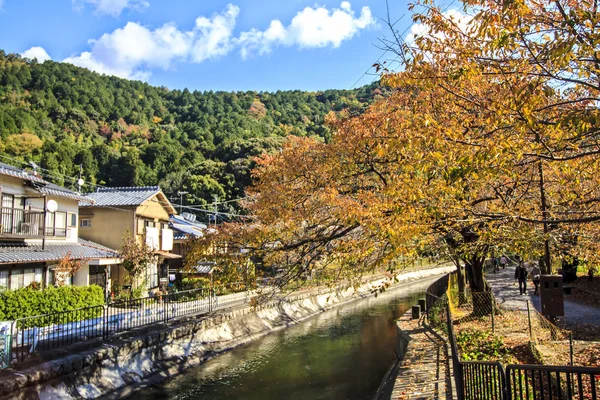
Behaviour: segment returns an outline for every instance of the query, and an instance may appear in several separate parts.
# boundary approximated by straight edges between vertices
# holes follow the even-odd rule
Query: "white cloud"
[[[130,9],[141,10],[149,6],[149,2],[145,0],[72,0],[73,6],[77,9],[82,9],[86,4],[92,6],[96,14],[101,15],[109,15],[115,17],[119,16],[126,8]]]
[[[32,60],[36,58],[39,63],[42,63],[47,60],[51,60],[51,58],[48,54],[45,49],[39,46],[34,46],[27,50],[22,53],[21,54],[22,57],[27,58]]]
[[[126,78],[146,80],[150,77],[150,68],[159,68],[168,69],[175,61],[192,62],[200,62],[226,55],[232,48],[232,36],[236,18],[239,12],[239,8],[230,4],[222,14],[216,14],[211,18],[201,17],[197,18],[194,28],[189,31],[180,31],[175,24],[169,23],[153,30],[133,22],[128,22],[124,27],[103,35],[98,40],[90,40],[91,50],[65,59],[64,61],[102,73]]]
[[[231,40],[236,23],[236,19],[239,13],[239,7],[229,4],[226,11],[221,15],[216,15],[211,19],[204,17],[197,17],[194,30],[195,37],[192,49],[192,61],[197,62],[201,62],[207,59],[211,59],[225,55],[232,49],[233,45]]]
[[[169,69],[176,62],[199,63],[224,56],[239,47],[243,59],[254,53],[263,54],[268,53],[275,45],[296,46],[302,48],[339,47],[344,41],[352,38],[361,30],[376,24],[369,7],[363,7],[357,18],[348,1],[343,1],[339,8],[327,9],[323,7],[308,7],[296,14],[287,27],[279,20],[272,20],[267,29],[263,31],[252,29],[234,37],[234,31],[240,10],[237,6],[230,4],[220,13],[214,14],[209,18],[201,16],[196,19],[193,27],[189,31],[181,30],[172,22],[154,29],[142,25],[136,22],[130,22],[112,32],[103,34],[100,38],[89,40],[90,49],[62,60],[100,73],[132,79],[149,80],[153,68]],[[118,0],[75,0],[97,5],[103,4],[116,6],[112,10],[120,12],[124,7],[148,2]],[[36,47],[25,52],[34,55],[39,59],[50,58],[42,48]]]
[[[369,7],[363,7],[357,19],[349,1],[343,1],[339,7],[329,10],[324,7],[313,8],[307,7],[295,15],[290,24],[286,27],[278,20],[273,20],[265,31],[254,29],[241,34],[237,41],[241,48],[241,53],[244,58],[254,52],[260,55],[270,52],[273,47],[277,45],[292,46],[296,45],[302,48],[308,48],[339,47],[343,41],[353,38],[359,31],[375,24],[375,20],[372,15]]]

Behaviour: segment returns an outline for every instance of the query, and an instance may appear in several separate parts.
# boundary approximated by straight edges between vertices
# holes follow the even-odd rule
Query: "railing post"
[[[163,296],[163,302],[162,300],[163,306],[164,322],[167,323],[169,319],[168,316],[168,311],[169,307],[170,299],[171,294],[167,294]]]
[[[109,304],[106,304],[103,311],[103,339],[106,340],[107,340],[108,336],[108,332],[109,312]]]
[[[491,309],[491,315],[492,329],[492,333],[495,333],[495,304],[493,294],[490,290],[489,294]]]
[[[570,353],[570,365],[573,366],[574,366],[574,356],[573,341],[573,337],[572,332],[569,332]]]
[[[530,337],[530,342],[533,342],[532,324],[531,321],[530,302],[528,299],[527,303],[527,307],[528,321]]]

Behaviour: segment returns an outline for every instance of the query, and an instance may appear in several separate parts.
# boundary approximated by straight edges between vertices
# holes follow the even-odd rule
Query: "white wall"
[[[79,271],[73,275],[73,285],[76,286],[87,286],[89,283],[89,265],[85,264]]]

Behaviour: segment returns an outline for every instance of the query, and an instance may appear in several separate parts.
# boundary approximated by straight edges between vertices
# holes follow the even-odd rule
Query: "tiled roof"
[[[194,273],[205,274],[210,274],[214,271],[216,264],[217,263],[211,262],[199,262],[199,263],[194,266],[193,265]]]
[[[73,259],[97,259],[118,258],[120,257],[118,252],[96,243],[82,239],[79,239],[78,243],[63,243],[59,244],[53,243],[47,243],[43,251],[41,244],[16,243],[0,243],[0,264],[13,264],[52,261],[57,261],[70,252]]]
[[[184,239],[188,237],[201,237],[205,234],[203,232],[207,229],[207,225],[197,222],[192,222],[187,220],[180,216],[173,215],[170,219],[170,227],[174,232],[174,240],[180,240]]]
[[[157,186],[146,186],[144,187],[126,187],[104,188],[98,188],[96,192],[88,194],[87,197],[93,200],[96,206],[138,206],[160,192],[160,188]],[[79,204],[84,206],[89,204]]]
[[[92,200],[76,192],[49,182],[22,169],[6,164],[0,162],[0,175],[5,175],[25,180],[32,183],[33,188],[42,194],[66,198],[83,201],[90,204]]]
[[[48,195],[67,198],[77,200],[84,203],[89,205],[93,204],[93,200],[86,196],[73,191],[71,191],[60,186],[48,182],[45,186],[37,187],[35,188],[43,194]]]
[[[0,162],[0,174],[22,179],[33,182],[46,183],[46,181],[22,169]]]

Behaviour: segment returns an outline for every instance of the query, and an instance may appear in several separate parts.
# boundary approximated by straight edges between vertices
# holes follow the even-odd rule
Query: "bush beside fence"
[[[25,288],[0,292],[0,321],[15,320],[23,318],[43,315],[55,313],[62,313],[66,311],[97,306],[104,304],[104,296],[102,288],[96,285],[88,286],[75,286],[49,287],[42,290],[38,290],[31,288]],[[38,320],[39,326],[54,323],[52,318]]]
[[[73,344],[100,338],[105,341],[112,335],[122,332],[153,324],[164,323],[183,316],[204,314],[215,309],[217,304],[216,296],[210,289],[197,289],[158,296],[119,301],[108,304],[16,319],[12,323],[11,331],[12,343],[12,361],[23,361],[34,354],[61,348]]]

